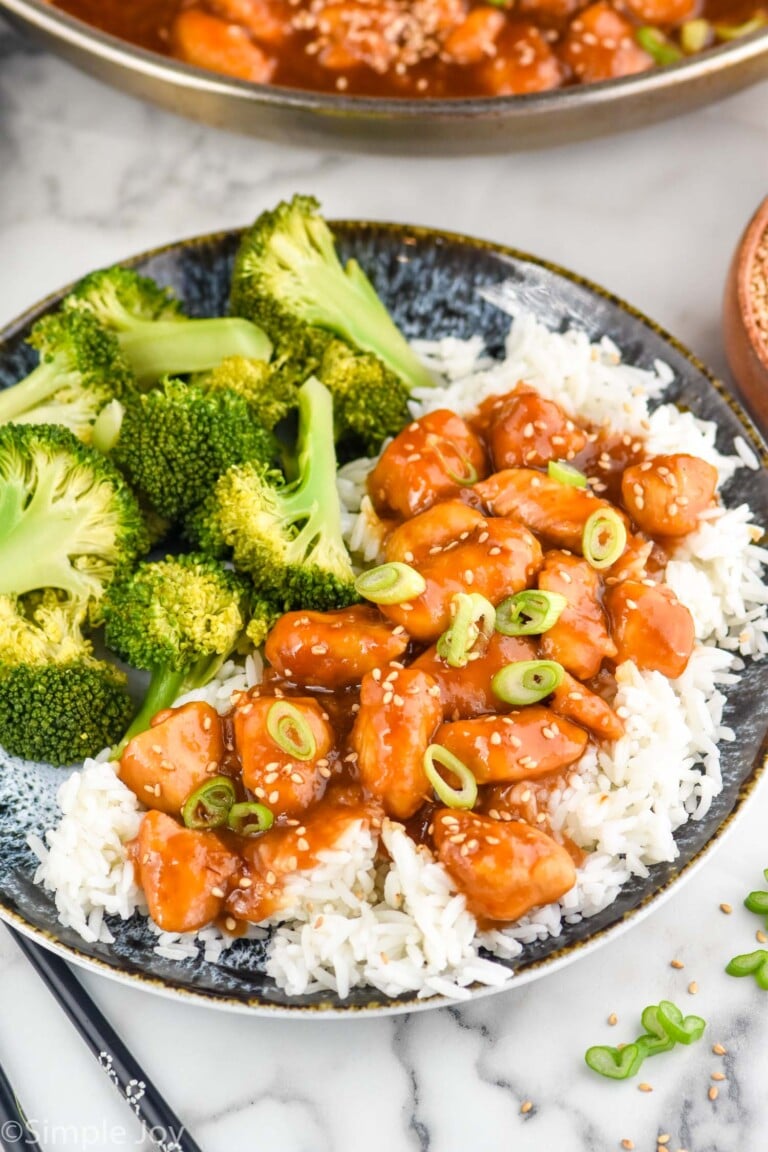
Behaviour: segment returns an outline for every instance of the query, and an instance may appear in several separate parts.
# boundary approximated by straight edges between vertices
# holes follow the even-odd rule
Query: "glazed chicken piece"
[[[168,709],[155,716],[149,729],[135,736],[126,746],[118,766],[118,776],[146,806],[178,817],[185,801],[194,790],[217,773],[225,754],[221,720],[216,710],[207,703],[193,702],[174,709]]]
[[[276,66],[276,60],[254,42],[246,30],[238,25],[211,15],[199,8],[188,8],[179,12],[172,25],[170,37],[173,54],[186,63],[211,71],[220,73],[253,83],[266,84],[272,79]]]
[[[572,888],[576,880],[575,867],[567,851],[547,835],[521,822],[503,823],[472,812],[441,809],[434,816],[434,837],[438,857],[465,896],[469,910],[480,920],[509,921],[517,919],[533,908],[557,900]]]
[[[596,497],[587,489],[565,485],[534,469],[514,468],[498,472],[474,486],[473,491],[493,516],[512,518],[521,522],[533,532],[544,537],[553,544],[580,553],[582,546],[582,533],[587,520],[595,511],[611,507],[607,502]]]
[[[138,882],[144,892],[152,919],[163,931],[186,932],[198,930],[217,918],[223,910],[229,882],[239,867],[239,856],[227,847],[215,832],[191,830],[183,827],[165,813],[154,810],[145,814],[132,853]]]
[[[487,474],[487,463],[484,450],[478,438],[462,418],[447,410],[437,410],[408,425],[387,447],[369,477],[368,490],[377,513],[382,516],[394,516],[405,519],[425,510],[438,501],[454,495]]]
[[[286,613],[279,619],[270,632],[265,645],[265,657],[282,678],[304,685],[336,690],[360,683],[365,674],[400,657],[408,647],[408,638],[403,629],[386,620],[377,610],[366,605],[356,605],[346,609],[328,612],[306,610]]]
[[[416,566],[426,582],[426,590],[419,596],[405,603],[381,606],[381,611],[397,624],[402,624],[412,638],[425,645],[435,641],[450,624],[452,598],[458,592],[474,592],[483,595],[495,605],[508,596],[529,586],[541,563],[542,555],[540,546],[534,536],[524,527],[504,519],[480,520],[464,541],[453,541]]]
[[[398,561],[417,566],[449,544],[467,539],[470,532],[486,521],[485,517],[477,510],[458,500],[446,500],[436,504],[427,510],[402,523],[390,534],[385,543],[385,554],[387,561]]]
[[[624,735],[624,726],[621,719],[610,705],[599,695],[589,689],[565,671],[561,684],[556,688],[549,701],[549,707],[558,715],[573,721],[588,730],[595,738],[616,741]]]
[[[350,739],[351,746],[357,755],[357,766],[362,783],[376,797],[380,799],[387,814],[402,820],[414,815],[426,798],[429,788],[423,765],[424,754],[442,718],[439,684],[421,669],[395,669],[367,674],[362,683],[360,705]]]
[[[270,45],[280,45],[291,32],[291,13],[288,5],[284,5],[275,0],[209,0],[209,5],[215,14],[230,23],[245,28],[252,37],[261,44]]]
[[[479,67],[478,72],[489,93],[496,96],[519,95],[545,91],[558,87],[562,83],[563,75],[562,65],[542,32],[532,24],[509,21],[495,42],[495,53],[487,62]]]
[[[700,458],[685,454],[658,455],[652,460],[627,468],[622,478],[622,500],[631,517],[644,532],[654,536],[681,537],[698,528],[700,514],[712,504],[718,480],[717,469]]]
[[[397,25],[398,20],[402,21],[402,10],[389,0],[333,0],[314,9],[321,43],[318,59],[326,68],[343,71],[363,64],[380,74],[395,70],[402,49],[400,42],[405,30]],[[428,57],[434,53],[434,44],[445,30],[453,28],[463,17],[465,10],[464,0],[433,0],[416,19],[422,26],[421,42],[415,43],[414,52],[418,58],[423,54]]]
[[[653,58],[640,47],[635,38],[633,24],[624,17],[606,0],[599,0],[578,13],[570,25],[565,37],[561,51],[562,58],[581,82],[590,83],[642,72],[653,67]]]
[[[677,25],[694,18],[698,15],[701,5],[701,0],[626,0],[626,6],[629,12],[642,23],[656,26],[661,25]]]
[[[603,659],[615,657],[616,649],[609,632],[607,620],[601,604],[602,581],[598,572],[585,561],[565,551],[552,550],[545,555],[544,563],[539,575],[539,588],[565,596],[568,604],[553,627],[540,638],[541,656],[558,662],[579,680],[588,679],[599,672]]]
[[[498,671],[509,663],[533,660],[537,654],[535,642],[528,638],[508,636],[496,632],[486,641],[479,640],[473,653],[477,653],[478,659],[472,659],[463,667],[453,667],[437,654],[436,645],[431,646],[410,665],[428,673],[439,683],[444,720],[468,719],[492,712],[506,711],[510,706],[499,700],[492,691],[491,680]]]
[[[298,816],[322,796],[331,773],[328,757],[334,745],[334,733],[327,715],[315,699],[306,697],[257,697],[243,697],[236,707],[233,718],[236,748],[242,763],[242,777],[244,785],[273,812],[274,816]]]
[[[669,586],[627,580],[606,589],[605,601],[617,650],[615,660],[617,664],[631,659],[640,669],[658,671],[672,680],[682,675],[687,665],[695,643],[695,627],[690,611],[677,598]]]
[[[495,409],[489,435],[489,444],[495,471],[522,466],[533,468],[544,467],[552,460],[573,460],[584,448],[587,442],[585,434],[558,404],[540,397],[538,393],[523,389],[501,398]]]
[[[495,54],[497,38],[506,24],[505,14],[497,8],[489,6],[480,6],[471,10],[463,21],[450,32],[444,41],[442,54],[445,59],[460,65],[476,64]]]
[[[586,731],[567,720],[556,716],[547,706],[531,705],[502,716],[494,715],[442,724],[435,736],[435,742],[446,748],[468,767],[479,784],[531,779],[554,772],[577,761],[585,749],[588,737]]]

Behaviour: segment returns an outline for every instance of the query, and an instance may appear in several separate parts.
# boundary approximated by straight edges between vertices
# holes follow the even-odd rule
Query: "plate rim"
[[[557,971],[622,935],[656,910],[699,870],[728,836],[768,774],[768,730],[767,726],[752,771],[739,787],[733,806],[700,850],[657,890],[647,895],[617,921],[596,930],[588,939],[570,942],[516,972],[503,986],[471,986],[471,998],[461,1000],[441,995],[422,1000],[393,997],[363,1005],[340,1006],[329,1002],[272,1004],[261,999],[181,985],[135,970],[116,967],[104,960],[84,955],[74,946],[62,943],[45,929],[31,925],[0,896],[0,920],[75,965],[123,984],[172,999],[250,1015],[294,1019],[348,1019],[396,1015],[460,1005],[517,988]],[[732,411],[764,468],[768,468],[768,446],[737,398],[687,346],[635,306],[591,279],[560,265],[517,248],[464,233],[405,223],[344,218],[327,221],[332,230],[370,230],[401,240],[411,236],[437,245],[450,244],[507,258],[514,263],[529,263],[564,279],[614,305],[668,344],[703,376]],[[242,235],[248,225],[186,236],[112,262],[128,267],[180,251],[224,244]],[[61,300],[74,286],[76,279],[46,295],[0,328],[0,358],[20,332]]]

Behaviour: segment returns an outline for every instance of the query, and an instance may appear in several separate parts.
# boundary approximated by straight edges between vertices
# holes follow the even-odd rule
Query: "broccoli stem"
[[[43,587],[60,589],[81,598],[89,585],[87,574],[76,569],[71,561],[71,548],[81,533],[83,514],[74,501],[65,509],[61,499],[56,505],[59,515],[51,516],[55,490],[62,479],[60,473],[53,468],[50,473],[41,477],[29,502],[24,506],[24,494],[12,484],[7,485],[0,499],[0,548],[2,552],[2,566],[0,570],[0,594],[21,595]]]
[[[148,689],[140,708],[119,744],[112,749],[112,760],[118,760],[132,738],[148,729],[154,716],[161,711],[171,706],[181,693],[188,673],[188,669],[174,670],[163,668],[152,671]]]
[[[264,331],[249,321],[236,317],[180,321],[162,321],[142,323],[135,328],[118,334],[118,341],[140,385],[147,385],[166,376],[210,371],[228,357],[239,356],[255,360],[269,360],[272,350],[271,342]]]
[[[330,538],[342,540],[342,530],[340,504],[336,484],[336,460],[334,442],[333,400],[330,391],[315,377],[310,377],[298,392],[299,428],[297,443],[297,468],[300,481],[281,490],[281,506],[288,518],[308,517],[307,527],[307,546],[317,531],[318,518],[322,519],[325,531]]]
[[[10,387],[0,391],[0,423],[6,423],[25,413],[47,399],[62,386],[65,382],[55,363],[46,361],[40,363],[27,377]]]

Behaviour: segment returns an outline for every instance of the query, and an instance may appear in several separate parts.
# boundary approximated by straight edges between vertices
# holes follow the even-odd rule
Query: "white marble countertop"
[[[250,1019],[176,1003],[88,976],[85,983],[207,1152],[268,1148],[269,1152],[606,1152],[632,1140],[635,1148],[654,1152],[659,1133],[669,1133],[667,1148],[699,1152],[763,1152],[768,1118],[768,993],[722,974],[729,956],[753,949],[758,920],[741,907],[742,897],[760,884],[768,859],[765,832],[768,794],[764,787],[713,859],[660,909],[625,935],[555,976],[460,1009],[348,1022]],[[106,89],[51,57],[34,52],[0,25],[0,324],[75,275],[168,239],[243,223],[295,189],[315,192],[329,215],[400,220],[461,230],[518,246],[578,270],[625,297],[669,328],[718,371],[724,371],[719,320],[721,289],[732,249],[747,218],[768,189],[768,84],[713,107],[643,132],[536,154],[513,154],[484,159],[395,161],[265,145],[188,123]],[[4,931],[0,930],[0,1055],[47,1149],[148,1148],[132,1118]],[[657,1058],[643,1070],[654,1091],[638,1092],[637,1081],[605,1083],[587,1071],[581,1057],[587,1045],[633,1039],[642,1006],[666,997],[711,1021],[704,1041]],[[720,901],[735,906],[730,918],[719,911]],[[710,1051],[718,1041],[728,1049],[725,1058]]]

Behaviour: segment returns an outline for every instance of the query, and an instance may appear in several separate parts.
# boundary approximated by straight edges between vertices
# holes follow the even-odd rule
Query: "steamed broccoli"
[[[0,392],[0,423],[63,424],[86,443],[91,440],[92,426],[101,410],[111,401],[125,396],[133,388],[133,375],[113,334],[105,330],[94,317],[86,313],[54,313],[38,321],[33,328],[28,342],[39,351],[40,363],[28,376],[16,384]]]
[[[0,594],[22,595],[37,589],[58,589],[89,607],[93,618],[97,616],[99,602],[112,579],[131,567],[147,547],[146,529],[136,500],[117,469],[94,449],[88,448],[63,427],[8,424],[0,428]]]
[[[139,711],[114,754],[118,755],[133,736],[147,729],[153,716],[173,703],[182,693],[204,686],[213,677],[243,636],[247,621],[249,589],[244,580],[209,557],[196,554],[185,554],[139,565],[134,573],[110,588],[104,606],[106,645],[130,665],[150,672],[150,683]]]
[[[263,213],[245,234],[236,257],[231,294],[231,311],[263,326],[280,351],[310,340],[306,327],[329,330],[357,349],[374,354],[411,389],[435,385],[432,377],[394,323],[372,284],[355,259],[341,267],[332,234],[319,212],[318,202],[312,197],[296,196],[289,202],[280,203],[274,210]]]
[[[259,648],[264,644],[271,629],[282,613],[282,609],[274,599],[258,593],[252,593],[248,605],[249,618],[245,634],[247,639],[255,648]]]
[[[221,474],[232,465],[254,461],[261,466],[272,465],[279,454],[275,440],[255,419],[247,402],[243,397],[225,389],[208,391],[197,385],[169,379],[161,386],[128,402],[125,407],[118,437],[110,457],[124,473],[143,505],[161,516],[175,522],[206,497]]]
[[[80,605],[49,589],[24,597],[0,596],[0,743],[9,753],[57,765],[71,764],[97,753],[121,735],[132,716],[133,707],[126,688],[126,677],[110,665],[93,658],[90,642],[82,635],[83,610]]]
[[[287,357],[281,357],[271,362],[251,360],[241,356],[229,357],[209,373],[198,377],[195,382],[209,394],[222,391],[232,392],[243,398],[255,416],[264,428],[271,430],[297,408],[299,386],[310,373],[303,374],[299,380],[295,378],[293,361]]]
[[[325,349],[317,375],[332,394],[334,403],[334,419],[337,443],[343,445],[346,453],[371,455],[378,452],[387,437],[397,435],[411,418],[408,406],[409,390],[406,384],[379,359],[370,353],[355,351],[341,340],[332,340]]]
[[[124,731],[133,713],[133,705],[125,687],[126,677],[106,662],[89,659],[81,659],[63,663],[0,665],[0,744],[10,753],[31,760],[44,761],[57,766],[75,764],[111,745]]]
[[[159,287],[155,282],[128,269],[114,267],[92,273],[78,283],[64,302],[64,310],[73,314],[90,314],[107,330],[116,334],[119,346],[141,387],[150,386],[164,377],[210,370],[227,357],[236,355],[254,359],[269,359],[272,349],[270,341],[263,331],[250,321],[236,317],[189,319],[169,290]]]
[[[316,378],[310,378],[299,391],[298,478],[289,485],[282,484],[280,475],[253,464],[232,468],[219,479],[212,494],[193,518],[192,525],[201,548],[218,554],[230,549],[236,569],[249,574],[257,588],[270,598],[279,599],[285,609],[295,607],[326,609],[345,606],[358,599],[354,586],[354,573],[342,538],[340,502],[336,486],[336,461],[333,439],[333,408],[331,394]]]

